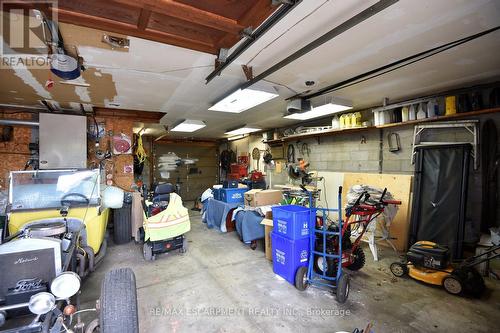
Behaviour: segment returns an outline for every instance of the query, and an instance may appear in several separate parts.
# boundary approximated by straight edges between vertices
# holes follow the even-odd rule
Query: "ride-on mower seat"
[[[170,183],[165,183],[167,184],[161,184],[157,185],[154,191],[153,198],[153,202],[168,201],[166,202],[170,201],[170,194],[175,192],[175,187],[174,185]]]

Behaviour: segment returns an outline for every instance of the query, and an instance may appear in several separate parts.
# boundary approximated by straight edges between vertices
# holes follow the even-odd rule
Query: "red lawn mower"
[[[346,216],[342,228],[342,266],[351,270],[359,270],[365,265],[365,255],[360,245],[361,239],[366,231],[369,224],[384,212],[385,207],[390,204],[400,205],[402,201],[394,200],[384,200],[388,188],[385,188],[378,202],[369,203],[370,194],[366,191],[362,192],[352,206],[346,208]],[[328,258],[326,265],[323,265],[323,256],[316,256],[314,264],[314,269],[319,273],[323,272],[323,267],[327,270],[326,274],[329,276],[335,274],[336,270],[336,260]],[[327,240],[327,251],[333,253],[338,252],[338,237],[332,235]],[[361,228],[355,241],[351,242],[351,231]],[[323,219],[319,216],[316,220],[317,227],[321,227]],[[332,231],[337,231],[338,226],[333,224],[328,228]],[[320,239],[317,239],[315,247],[320,248],[322,245]]]

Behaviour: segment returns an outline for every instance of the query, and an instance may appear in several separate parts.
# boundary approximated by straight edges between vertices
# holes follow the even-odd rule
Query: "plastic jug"
[[[336,130],[340,128],[340,121],[338,116],[336,114],[332,119],[332,129]]]
[[[456,114],[457,110],[456,109],[456,96],[447,96],[445,99],[445,115],[451,115]]]
[[[421,119],[425,119],[427,115],[425,110],[426,108],[424,103],[423,102],[419,104],[418,111],[416,115],[416,119],[421,120]]]
[[[375,111],[373,112],[374,120],[374,126],[376,126],[380,125],[379,115],[379,111]]]
[[[361,126],[361,113],[357,112],[353,112],[352,114],[351,112],[351,127],[356,127]],[[359,119],[358,117],[357,113],[358,115],[359,113]]]
[[[409,118],[407,119],[411,120],[409,121],[416,120],[416,112],[415,105],[411,104],[413,105],[410,105],[409,110]]]
[[[345,122],[346,115],[344,114],[342,114],[339,119],[340,121],[340,129],[344,129],[346,127]]]
[[[402,108],[396,108],[394,109],[393,110],[393,121],[394,123],[398,123],[402,122]]]
[[[402,122],[405,122],[409,120],[409,108],[408,106],[404,106],[402,109],[401,114],[402,118]]]
[[[362,117],[360,112],[355,112],[354,115],[355,115],[355,119],[356,127],[360,127],[362,124]]]
[[[436,117],[436,114],[437,102],[435,99],[431,99],[427,104],[427,117],[430,118]]]
[[[351,114],[345,114],[345,128],[351,128]]]
[[[387,116],[386,112],[384,111],[380,111],[379,114],[379,124],[377,125],[384,125],[386,124]]]

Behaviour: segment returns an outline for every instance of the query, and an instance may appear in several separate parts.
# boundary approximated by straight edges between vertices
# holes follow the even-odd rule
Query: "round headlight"
[[[56,297],[64,299],[68,299],[74,295],[79,291],[81,282],[80,277],[74,272],[67,271],[62,273],[53,280],[51,284],[51,291]]]
[[[41,315],[45,314],[54,309],[55,305],[55,297],[51,293],[45,292],[40,292],[30,297],[29,304],[28,306],[30,311],[34,314]]]

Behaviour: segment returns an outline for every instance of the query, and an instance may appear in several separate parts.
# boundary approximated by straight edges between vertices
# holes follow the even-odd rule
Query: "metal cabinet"
[[[87,168],[87,121],[85,116],[65,115],[44,113],[40,113],[39,142],[40,164],[40,169],[82,168]]]

